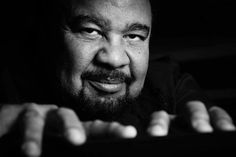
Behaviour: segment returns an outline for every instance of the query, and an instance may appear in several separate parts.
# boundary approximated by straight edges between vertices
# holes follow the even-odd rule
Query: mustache
[[[118,70],[110,70],[102,69],[99,69],[91,71],[87,71],[83,73],[82,72],[81,78],[84,79],[102,82],[124,82],[128,84],[130,84],[132,82],[133,78],[132,76],[124,73]]]

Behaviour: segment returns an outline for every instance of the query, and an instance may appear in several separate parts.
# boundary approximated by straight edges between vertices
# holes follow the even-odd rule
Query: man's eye
[[[101,36],[101,32],[98,30],[91,28],[82,28],[81,30],[80,28],[80,33],[85,36],[92,38],[96,38]]]
[[[144,36],[135,34],[127,34],[129,35],[125,35],[124,37],[131,41],[144,41],[146,38]]]

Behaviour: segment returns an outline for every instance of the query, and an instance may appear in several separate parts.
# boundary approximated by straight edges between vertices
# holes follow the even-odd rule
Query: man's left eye
[[[144,41],[145,39],[145,37],[141,35],[133,34],[130,34],[123,36],[129,40],[134,41]]]

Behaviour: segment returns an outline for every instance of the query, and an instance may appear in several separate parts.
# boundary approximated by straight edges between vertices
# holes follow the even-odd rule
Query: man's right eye
[[[93,28],[81,28],[79,31],[80,34],[85,37],[89,38],[94,39],[102,37],[102,35],[101,31],[98,30]]]

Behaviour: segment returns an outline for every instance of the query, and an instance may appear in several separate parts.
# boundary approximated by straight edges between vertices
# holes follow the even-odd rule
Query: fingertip
[[[214,128],[221,131],[235,131],[236,129],[236,128],[231,117],[230,116],[224,109],[217,106],[213,106],[212,108],[211,106],[210,112],[213,124]]]
[[[35,142],[29,141],[31,142],[27,142],[23,144],[22,149],[23,152],[26,156],[31,157],[39,157],[41,154],[41,150],[36,142]]]
[[[159,125],[155,125],[149,128],[148,129],[148,133],[152,136],[166,136],[168,133],[168,131],[161,126]]]
[[[236,129],[235,125],[230,122],[226,120],[222,120],[217,123],[218,127],[216,127],[223,131],[235,131]]]
[[[193,127],[197,132],[204,133],[208,133],[213,132],[213,130],[212,126],[209,124],[210,123],[205,120],[196,120],[198,121],[194,121],[193,126]]]
[[[85,132],[84,134],[81,130],[80,132],[78,129],[71,128],[73,129],[69,129],[67,133],[68,140],[73,144],[76,145],[80,145],[84,144],[86,140],[86,137]]]
[[[137,131],[135,127],[133,126],[125,126],[124,131],[123,129],[122,136],[125,138],[135,138],[137,135]]]

